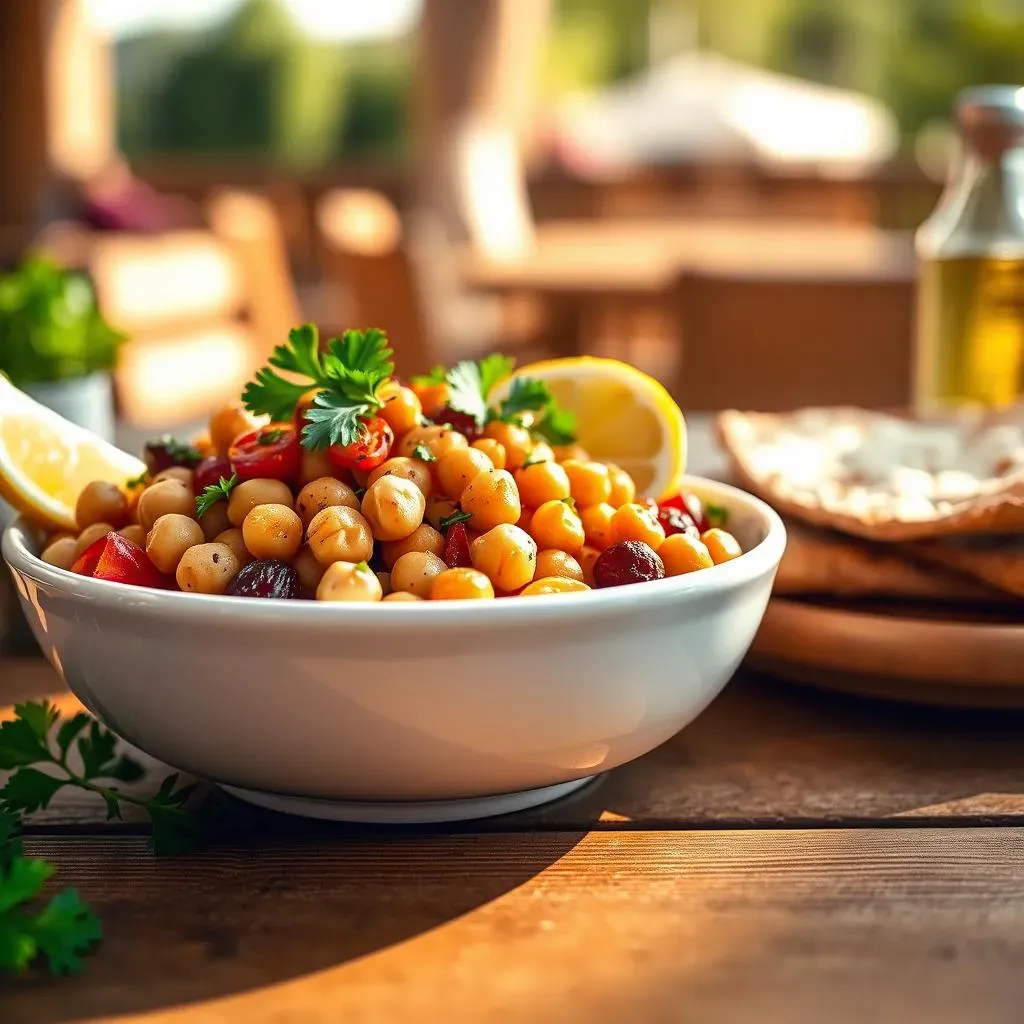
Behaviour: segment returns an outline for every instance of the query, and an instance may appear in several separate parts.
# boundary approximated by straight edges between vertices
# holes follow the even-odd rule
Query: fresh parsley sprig
[[[472,514],[461,510],[457,510],[447,516],[440,517],[439,526],[441,532],[444,533],[453,526],[458,524],[467,522],[472,519]]]
[[[455,411],[470,416],[481,426],[487,422],[492,412],[488,404],[489,397],[497,385],[511,375],[515,365],[514,360],[504,355],[490,354],[478,362],[463,360],[447,371],[445,378],[448,388],[448,405]]]
[[[201,519],[212,506],[222,500],[228,500],[233,489],[239,482],[238,474],[234,474],[228,479],[221,477],[217,483],[206,486],[202,493],[195,498],[195,511],[197,519]]]
[[[365,433],[364,420],[384,405],[378,396],[379,387],[394,373],[393,355],[384,333],[376,328],[346,331],[340,338],[331,338],[322,353],[317,327],[311,323],[290,331],[288,343],[275,347],[267,366],[261,369],[243,391],[242,401],[250,411],[279,421],[291,418],[301,398],[312,390],[318,391],[312,404],[305,412],[306,423],[301,436],[302,445],[309,450],[319,450],[334,445],[350,445]],[[277,370],[283,371],[299,380],[282,376]]]
[[[412,453],[412,457],[428,463],[437,461],[437,457],[433,453],[426,445],[421,443],[415,446]]]
[[[55,874],[55,868],[44,860],[25,856],[20,842],[20,820],[12,813],[0,808],[0,972],[22,972],[40,957],[45,957],[51,974],[74,973],[82,968],[81,955],[91,949],[102,936],[102,928],[98,919],[72,887],[53,895],[46,903],[41,903],[43,886]]]

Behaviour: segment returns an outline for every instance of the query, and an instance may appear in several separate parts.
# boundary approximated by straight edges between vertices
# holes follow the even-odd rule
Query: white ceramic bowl
[[[86,706],[126,740],[166,763],[218,783],[246,799],[292,812],[352,820],[452,820],[524,808],[569,792],[591,777],[651,751],[693,720],[721,690],[742,660],[759,626],[786,540],[781,519],[764,502],[724,484],[692,477],[686,487],[729,510],[729,523],[747,552],[729,563],[680,577],[600,591],[516,600],[371,605],[249,600],[157,591],[83,578],[40,561],[32,532],[18,522],[4,535],[2,548],[27,615],[44,652]]]

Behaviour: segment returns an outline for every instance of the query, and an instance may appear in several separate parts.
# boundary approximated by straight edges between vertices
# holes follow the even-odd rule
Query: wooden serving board
[[[839,605],[774,597],[750,652],[750,663],[761,671],[818,687],[877,698],[946,706],[1024,709],[1024,622],[1004,615],[985,616],[947,610]]]

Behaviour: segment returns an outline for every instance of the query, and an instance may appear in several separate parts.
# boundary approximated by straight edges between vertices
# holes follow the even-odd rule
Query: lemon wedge
[[[686,425],[682,411],[660,383],[631,365],[612,359],[593,357],[574,357],[537,362],[522,367],[495,389],[491,402],[497,402],[507,395],[512,380],[519,376],[540,379],[547,383],[558,404],[576,416],[578,441],[593,458],[618,465],[632,476],[639,494],[661,499],[678,493],[686,462]]]
[[[90,481],[103,480],[120,485],[140,475],[146,468],[143,462],[113,446],[34,401],[0,375],[0,496],[32,521],[51,530],[76,530],[74,509],[79,493]]]

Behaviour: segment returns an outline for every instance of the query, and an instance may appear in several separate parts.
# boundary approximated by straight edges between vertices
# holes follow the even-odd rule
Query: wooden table
[[[727,272],[778,279],[912,279],[916,273],[911,234],[852,225],[811,225],[806,223],[765,221],[744,222],[664,219],[548,221],[537,226],[535,245],[527,252],[501,259],[466,250],[460,261],[467,285],[493,292],[531,292],[563,298],[648,299],[666,295],[686,273],[714,274]]]
[[[1019,1024],[1024,996],[1024,717],[885,706],[792,687],[742,672],[702,717],[662,747],[558,804],[522,815],[447,828],[382,831],[334,826],[253,811],[243,815],[231,840],[189,857],[157,860],[146,851],[138,819],[109,825],[96,802],[67,795],[28,822],[27,848],[58,863],[58,883],[77,885],[105,922],[104,942],[78,978],[0,980],[0,1023],[24,1024],[88,1020],[246,1024],[422,1021],[469,1022],[756,1022],[760,1024],[895,1022]],[[58,679],[42,661],[0,662],[0,716],[16,701],[60,692]],[[706,433],[695,431],[694,462],[713,469]],[[149,761],[148,790],[165,769]]]

